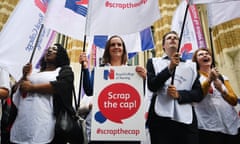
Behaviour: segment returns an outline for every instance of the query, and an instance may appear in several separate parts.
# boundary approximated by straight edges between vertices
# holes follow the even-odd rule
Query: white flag
[[[49,3],[44,23],[46,27],[50,28],[58,32],[71,37],[79,40],[83,40],[84,39],[85,29],[86,18],[87,12],[87,8],[88,0],[51,0]]]
[[[15,8],[4,27],[0,34],[0,63],[1,67],[5,68],[16,80],[19,80],[22,75],[22,66],[29,62],[37,36],[44,18],[44,12],[46,9],[47,3],[43,1],[39,0],[21,0]],[[51,38],[55,35],[50,30],[43,28],[42,32],[39,38],[39,40],[32,62],[33,66],[36,66],[45,48],[51,43]]]
[[[94,35],[101,35],[124,34],[128,34],[138,32],[150,26],[157,20],[160,18],[160,14],[158,0],[122,0],[110,0],[106,1],[100,0],[89,0],[88,12],[87,29],[87,35],[93,36]]]
[[[213,3],[220,3],[225,2],[236,1],[240,1],[238,0],[189,0],[192,1],[193,4],[200,4]]]
[[[183,59],[188,60],[186,59],[191,59],[193,54],[196,49],[201,48],[205,48],[206,46],[206,44],[202,28],[201,23],[196,6],[194,5],[190,5],[187,11],[187,16],[185,21],[184,30],[183,34],[182,35],[180,50]],[[172,30],[176,31],[179,35],[180,36],[182,32],[182,28],[184,20],[184,16],[186,11],[187,6],[187,2],[185,0],[183,1],[182,1],[176,10],[173,17],[172,21],[171,30]]]
[[[207,9],[208,17],[209,27],[213,27],[220,24],[236,18],[239,18],[240,16],[240,12],[239,14],[238,10],[240,7],[240,0],[192,0],[192,3],[195,4],[207,4]]]
[[[232,1],[221,3],[215,3],[209,4],[207,5],[207,9],[209,25],[211,27],[213,27],[220,24],[231,20],[236,18],[240,18],[240,14],[239,10],[240,6],[240,0],[236,1]]]

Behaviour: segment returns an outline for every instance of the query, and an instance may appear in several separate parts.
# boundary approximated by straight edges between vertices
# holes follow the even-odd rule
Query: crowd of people
[[[211,52],[206,48],[199,48],[193,55],[192,60],[185,61],[181,59],[181,55],[178,51],[179,41],[179,35],[174,31],[170,31],[163,36],[162,46],[164,51],[164,56],[151,58],[147,61],[146,68],[142,66],[136,66],[135,72],[143,79],[145,97],[149,97],[150,105],[147,112],[146,126],[149,131],[149,139],[148,144],[174,144],[178,143],[191,144],[240,144],[240,118],[235,108],[237,104],[238,99],[231,86],[228,77],[221,74],[214,65]],[[70,61],[67,52],[63,46],[59,44],[55,44],[48,48],[40,64],[41,68],[37,71],[32,68],[32,64],[28,63],[22,68],[23,76],[17,84],[17,88],[13,95],[13,101],[18,110],[16,118],[11,128],[9,140],[14,144],[20,144],[24,143],[29,144],[55,144],[68,143],[65,139],[55,134],[55,127],[56,117],[63,105],[73,112],[72,99],[72,91],[74,84],[74,73],[70,66]],[[106,44],[100,67],[119,66],[123,68],[128,65],[128,59],[126,47],[123,39],[119,36],[115,35],[110,37]],[[91,72],[88,67],[89,66],[88,59],[85,52],[80,53],[79,62],[82,66],[83,78],[83,88],[86,95],[90,96],[94,95],[94,68]],[[0,67],[0,98],[4,100],[10,95],[11,91],[9,73]],[[89,114],[85,117],[88,119],[86,129],[88,136],[89,144],[118,144],[122,143],[127,144],[139,144],[143,142],[139,141],[93,141],[90,139],[91,131],[91,109],[95,105],[89,105]]]

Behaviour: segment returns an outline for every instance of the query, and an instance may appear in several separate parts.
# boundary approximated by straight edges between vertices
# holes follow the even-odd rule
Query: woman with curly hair
[[[53,140],[55,135],[55,117],[59,110],[58,100],[63,99],[64,103],[69,110],[74,111],[72,107],[72,93],[74,76],[71,67],[69,66],[70,62],[68,55],[65,49],[59,44],[54,44],[53,46],[48,48],[44,56],[41,60],[40,66],[41,66],[39,71],[32,71],[32,65],[28,63],[23,68],[23,76],[25,76],[20,82],[17,90],[13,97],[13,100],[17,107],[18,111],[15,122],[12,127],[11,132],[10,139],[12,143],[29,143],[33,144],[54,143],[58,143],[56,140],[61,141],[61,143],[65,143],[64,141],[57,139]]]

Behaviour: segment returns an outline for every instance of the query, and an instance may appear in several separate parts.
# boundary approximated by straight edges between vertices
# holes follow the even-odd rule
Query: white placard
[[[93,102],[92,117],[91,140],[117,141],[140,141],[145,140],[146,135],[145,132],[144,106],[143,101],[144,97],[143,92],[143,79],[137,74],[135,70],[136,66],[121,66],[119,67],[101,67],[95,68],[94,85],[94,93]]]

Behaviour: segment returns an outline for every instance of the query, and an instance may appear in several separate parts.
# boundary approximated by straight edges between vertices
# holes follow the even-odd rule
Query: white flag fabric
[[[238,10],[240,7],[240,0],[192,0],[192,3],[195,4],[207,4],[207,9],[208,17],[209,27],[213,27],[220,24],[236,18],[239,18],[240,16],[240,12],[239,14]]]
[[[84,39],[85,29],[86,18],[87,12],[87,8],[88,0],[79,0],[81,1],[73,0],[50,0],[46,14],[44,22],[45,26],[65,35],[66,35],[79,40],[83,40]]]
[[[234,1],[240,1],[238,0],[191,0],[193,4],[200,4],[213,3],[220,3]],[[226,6],[225,5],[225,7],[226,7]]]
[[[182,58],[186,60],[189,59],[191,59],[193,54],[196,49],[200,48],[204,48],[206,47],[206,43],[203,32],[200,19],[198,13],[198,11],[195,5],[190,5],[187,12],[187,15],[184,28],[183,36],[181,40],[180,53],[182,54]],[[179,36],[180,36],[184,19],[185,12],[186,10],[187,4],[186,0],[183,0],[177,8],[175,12],[172,20],[171,29],[172,30],[177,32]]]
[[[49,3],[44,23],[46,27],[50,28],[60,33],[67,35],[76,39],[83,40],[85,34],[89,36],[100,35],[126,34],[138,32],[150,26],[157,20],[160,18],[160,12],[158,6],[158,1],[126,0],[124,2],[121,0],[96,1],[88,0],[51,0]]]
[[[89,0],[88,13],[87,25],[87,29],[86,33],[90,36],[97,35],[128,34],[138,32],[150,26],[157,20],[160,18],[160,14],[158,0],[122,0],[110,0],[106,1],[98,0]]]
[[[44,18],[44,12],[46,9],[47,3],[43,1],[39,0],[20,0],[16,7],[10,16],[7,22],[4,26],[0,34],[0,65],[5,69],[18,81],[22,75],[22,66],[29,62],[37,36]],[[51,30],[43,28],[42,32],[39,38],[39,40],[32,62],[33,66],[36,66],[45,48],[51,43],[51,39],[54,35]]]
[[[208,19],[209,23],[209,27],[213,27],[220,24],[236,18],[239,18],[240,16],[239,7],[240,9],[240,0],[236,1],[231,1],[220,3],[215,3],[209,4],[207,5]]]

